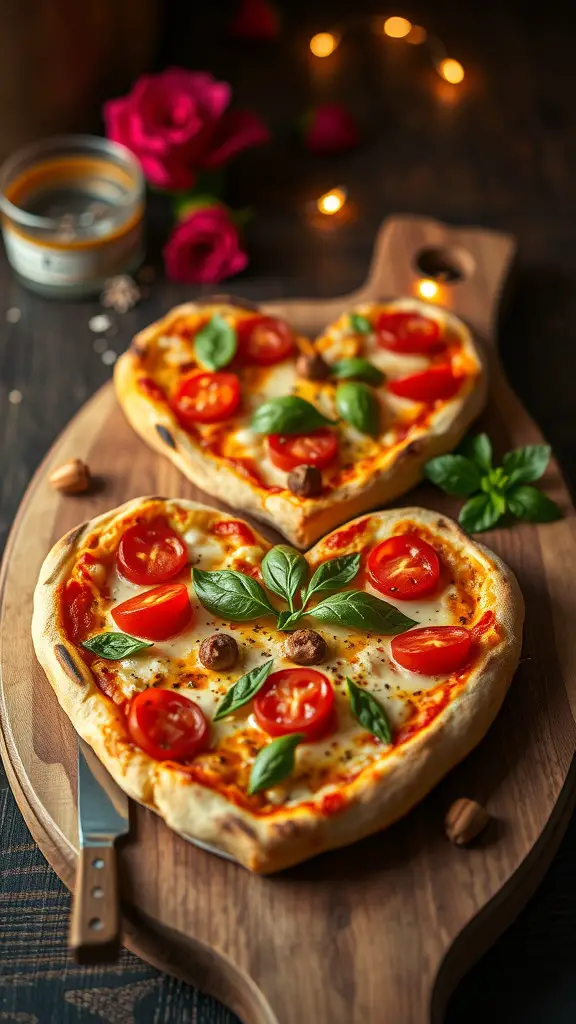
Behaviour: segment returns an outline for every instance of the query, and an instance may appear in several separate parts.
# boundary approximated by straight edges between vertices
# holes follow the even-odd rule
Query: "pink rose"
[[[163,251],[167,275],[171,280],[183,283],[215,283],[238,273],[246,267],[249,258],[240,247],[238,231],[226,208],[216,205],[195,210],[176,225]]]
[[[337,103],[326,103],[318,107],[312,114],[307,125],[304,138],[305,143],[308,149],[317,154],[323,154],[334,153],[353,148],[359,144],[359,134],[356,124],[352,116],[345,107]]]
[[[227,83],[216,81],[211,74],[178,68],[170,68],[158,74],[141,76],[127,96],[108,101],[103,108],[107,137],[126,146],[137,156],[148,181],[157,187],[170,190],[185,190],[192,187],[198,171],[219,167],[243,149],[268,140],[268,130],[257,116],[247,111],[229,110],[231,90]]]

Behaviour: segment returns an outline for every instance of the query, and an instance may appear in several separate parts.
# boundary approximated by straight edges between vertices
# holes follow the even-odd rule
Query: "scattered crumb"
[[[99,354],[102,354],[107,348],[108,343],[107,338],[103,337],[101,338],[97,338],[93,343],[93,350]]]
[[[17,389],[13,389],[15,390],[10,391],[8,395],[8,399],[10,403],[16,405],[21,403],[23,397],[21,391]]]
[[[113,365],[117,358],[117,354],[114,350],[106,349],[102,354],[101,358],[103,363],[106,365]]]
[[[134,280],[129,275],[118,275],[107,280],[100,298],[101,303],[105,307],[114,309],[118,313],[123,314],[136,305],[141,296],[141,292]]]
[[[17,323],[21,318],[21,310],[16,307],[12,307],[7,310],[6,315],[6,320],[11,323]]]
[[[102,333],[108,330],[112,325],[111,319],[105,314],[97,314],[90,319],[88,325],[90,330],[95,333]]]

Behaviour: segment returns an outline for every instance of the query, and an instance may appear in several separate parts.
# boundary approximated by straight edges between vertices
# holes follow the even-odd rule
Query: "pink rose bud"
[[[230,110],[231,88],[226,82],[218,82],[210,73],[189,71],[181,68],[170,68],[158,74],[141,76],[127,96],[111,100],[105,104],[103,113],[108,137],[124,145],[136,155],[149,182],[156,187],[168,190],[187,190],[194,185],[198,171],[221,166],[245,148],[267,140],[268,130],[257,116],[249,112]]]
[[[339,103],[327,103],[321,105],[314,110],[310,118],[305,131],[304,139],[306,147],[314,153],[323,154],[335,153],[356,147],[359,142],[359,135],[356,123],[349,111]]]
[[[238,231],[227,209],[223,206],[216,205],[195,210],[176,224],[163,252],[167,276],[174,281],[184,283],[217,283],[240,272],[247,266],[248,258],[240,246]]]
[[[277,11],[267,0],[240,0],[237,12],[229,27],[230,34],[239,38],[262,41],[276,39],[280,32],[280,23]]]

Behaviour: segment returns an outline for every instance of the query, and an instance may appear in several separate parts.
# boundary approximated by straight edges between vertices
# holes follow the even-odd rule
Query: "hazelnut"
[[[292,493],[300,497],[308,498],[316,496],[320,494],[322,489],[322,476],[320,470],[316,467],[304,465],[299,465],[288,474],[288,487]]]
[[[296,371],[299,376],[309,380],[318,381],[326,379],[329,376],[330,368],[321,355],[316,353],[312,354],[307,354],[303,353],[298,356],[296,363]]]
[[[314,630],[308,629],[299,629],[290,634],[285,643],[285,653],[287,657],[298,664],[305,665],[314,665],[319,664],[326,658],[327,648],[324,638]]]
[[[215,634],[205,639],[204,639],[199,648],[199,659],[206,668],[213,670],[227,671],[231,669],[237,661],[238,655],[238,646],[234,637],[226,634]]]
[[[490,820],[490,813],[476,801],[465,798],[460,798],[451,805],[445,817],[445,830],[450,841],[459,846],[467,845],[482,832]]]
[[[69,494],[78,493],[88,490],[90,483],[90,475],[87,465],[78,458],[74,458],[63,464],[51,473],[48,478],[49,482],[55,489]]]

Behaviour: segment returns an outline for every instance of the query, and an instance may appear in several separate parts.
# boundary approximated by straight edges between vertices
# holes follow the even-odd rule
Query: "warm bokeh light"
[[[417,25],[412,25],[411,29],[406,37],[406,42],[415,45],[419,45],[425,42],[427,38],[427,32],[424,27]]]
[[[439,285],[434,281],[430,279],[420,279],[417,284],[417,291],[420,297],[427,300],[433,300],[438,296],[439,290]]]
[[[332,54],[338,46],[339,41],[338,37],[328,32],[323,32],[315,34],[310,41],[310,49],[313,54],[318,57],[326,57]]]
[[[465,76],[464,68],[460,62],[451,58],[446,58],[440,62],[437,69],[439,74],[448,82],[452,84],[458,84],[462,82]]]
[[[339,212],[347,201],[347,191],[343,188],[339,187],[333,189],[319,197],[316,204],[319,212],[328,215],[332,215]]]
[[[383,28],[384,33],[390,37],[398,39],[408,36],[412,28],[411,22],[404,17],[392,16],[385,20]]]

